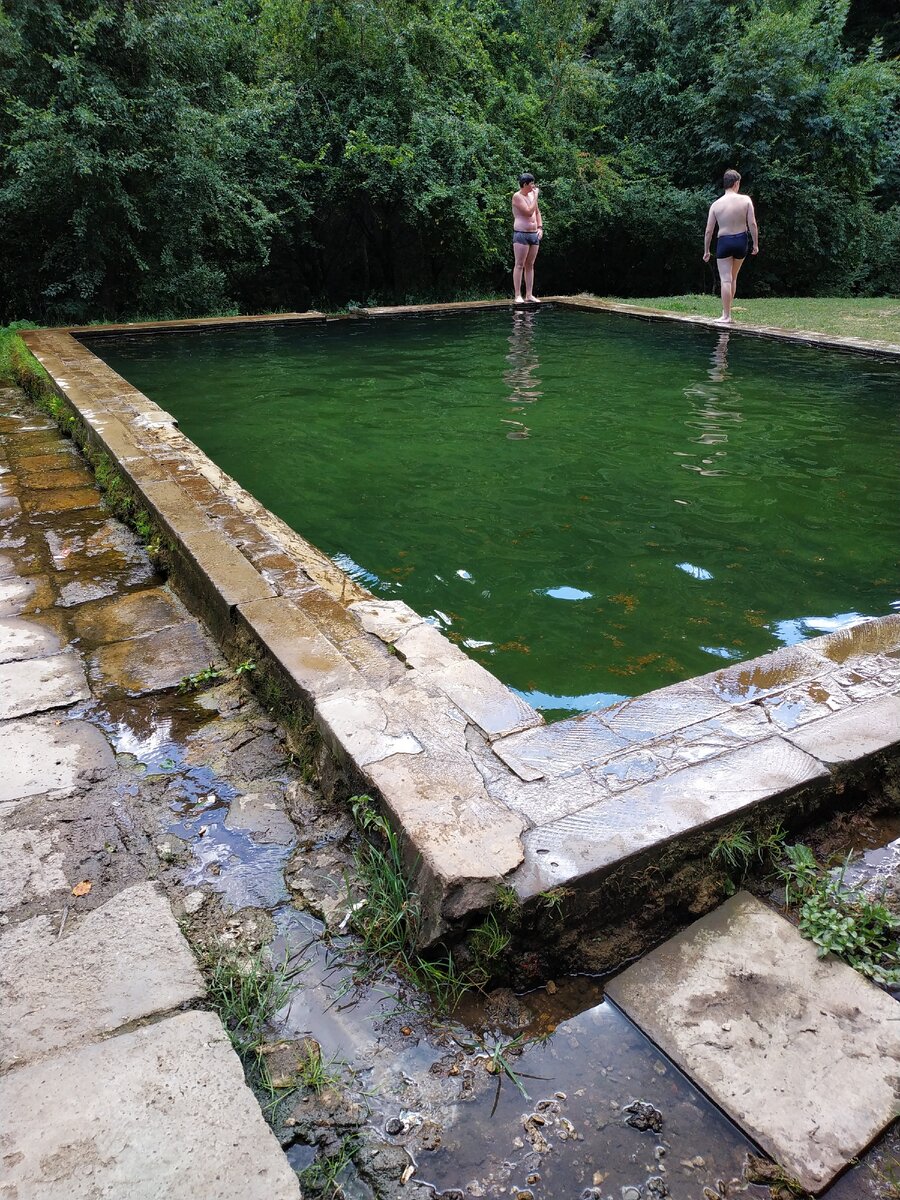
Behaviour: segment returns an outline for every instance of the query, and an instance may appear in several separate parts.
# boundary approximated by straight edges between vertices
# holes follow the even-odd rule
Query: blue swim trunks
[[[732,235],[719,235],[717,240],[716,255],[718,259],[730,257],[742,259],[748,255],[750,248],[750,240],[748,231]]]
[[[513,236],[513,244],[539,245],[541,240],[538,232],[522,231],[514,231]]]

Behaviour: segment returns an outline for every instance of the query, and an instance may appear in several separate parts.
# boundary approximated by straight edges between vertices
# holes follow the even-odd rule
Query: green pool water
[[[591,709],[900,607],[897,566],[900,543],[900,368],[887,362],[611,315],[551,310],[401,320],[363,320],[316,326],[92,342],[103,358],[178,419],[184,432],[254,495],[375,593],[405,601],[551,718]]]

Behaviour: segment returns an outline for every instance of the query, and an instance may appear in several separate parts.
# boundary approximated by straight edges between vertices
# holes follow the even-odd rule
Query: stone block
[[[10,1195],[45,1200],[94,1200],[98,1197],[148,1200],[300,1200],[300,1185],[244,1080],[242,1069],[217,1016],[194,1010],[96,1044],[81,1045],[12,1071],[0,1078],[0,1109],[4,1114],[4,1184]]]
[[[0,1072],[85,1040],[97,1040],[134,1021],[173,1010],[204,998],[205,989],[194,959],[163,895],[149,882],[127,888],[100,907],[67,924],[63,938],[58,937],[59,919],[40,915],[0,933]]]
[[[58,831],[50,829],[12,828],[0,830],[0,912],[6,913],[39,900],[45,900],[58,892],[68,893],[69,885],[63,867],[63,856]]]
[[[131,695],[140,695],[176,687],[184,677],[201,671],[214,662],[223,662],[218,647],[208,639],[197,622],[190,619],[179,624],[135,637],[101,646],[89,659],[90,678],[99,687],[117,687]]]
[[[728,820],[754,805],[767,803],[802,786],[829,778],[822,764],[780,738],[771,737],[743,749],[698,764],[600,801],[549,824],[532,829],[525,835],[526,861],[516,874],[515,885],[524,899],[549,888],[591,878],[644,851],[659,850],[679,835],[690,834]]]
[[[365,687],[365,680],[300,609],[295,601],[280,597],[239,605],[238,613],[248,630],[270,653],[307,699],[318,699],[343,689]]]
[[[430,624],[424,622],[415,626],[397,640],[396,649],[408,665],[437,685],[488,738],[493,739],[543,724],[540,714],[483,667],[467,656]]]
[[[54,631],[45,624],[20,618],[0,618],[0,664],[28,659],[44,657],[58,653],[60,649],[60,639]]]
[[[819,1192],[895,1118],[900,1074],[900,1029],[896,1001],[834,957],[818,958],[815,945],[803,938],[791,924],[747,893],[741,893],[639,961],[607,985],[606,994],[701,1088],[753,1139],[808,1190]]]
[[[20,616],[52,607],[56,599],[56,594],[46,575],[35,575],[19,578],[15,577],[0,579],[0,616]]]
[[[93,646],[122,641],[184,623],[188,618],[187,612],[178,600],[165,588],[150,588],[81,605],[73,614],[72,623],[78,636]]]

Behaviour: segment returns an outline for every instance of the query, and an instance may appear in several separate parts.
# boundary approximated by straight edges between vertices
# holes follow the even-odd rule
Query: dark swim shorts
[[[748,255],[750,248],[749,232],[744,232],[732,235],[719,235],[717,240],[716,255],[718,259],[729,257],[743,259]]]
[[[535,245],[539,245],[541,239],[537,232],[521,231],[514,231],[513,236],[513,244]]]

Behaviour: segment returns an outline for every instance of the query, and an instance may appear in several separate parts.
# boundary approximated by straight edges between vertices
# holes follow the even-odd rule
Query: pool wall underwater
[[[232,660],[255,659],[254,684],[268,703],[279,708],[326,792],[376,794],[405,840],[407,859],[427,912],[422,934],[426,944],[469,922],[494,903],[500,883],[516,889],[530,936],[542,938],[560,962],[587,970],[608,970],[718,901],[706,886],[710,849],[730,826],[798,826],[879,788],[900,805],[895,753],[900,737],[900,615],[877,618],[553,725],[404,603],[374,597],[246,492],[179,431],[176,421],[104,363],[90,349],[91,335],[146,334],[334,320],[314,314],[33,331],[21,334],[67,408],[62,422],[93,460],[105,454],[121,473],[136,510],[144,509],[172,584],[212,630]],[[743,327],[734,333],[871,353],[900,362],[900,348],[872,347],[858,341]],[[342,320],[365,320],[510,307],[507,302],[364,310]],[[554,298],[546,303],[660,319],[660,314],[580,299]]]

